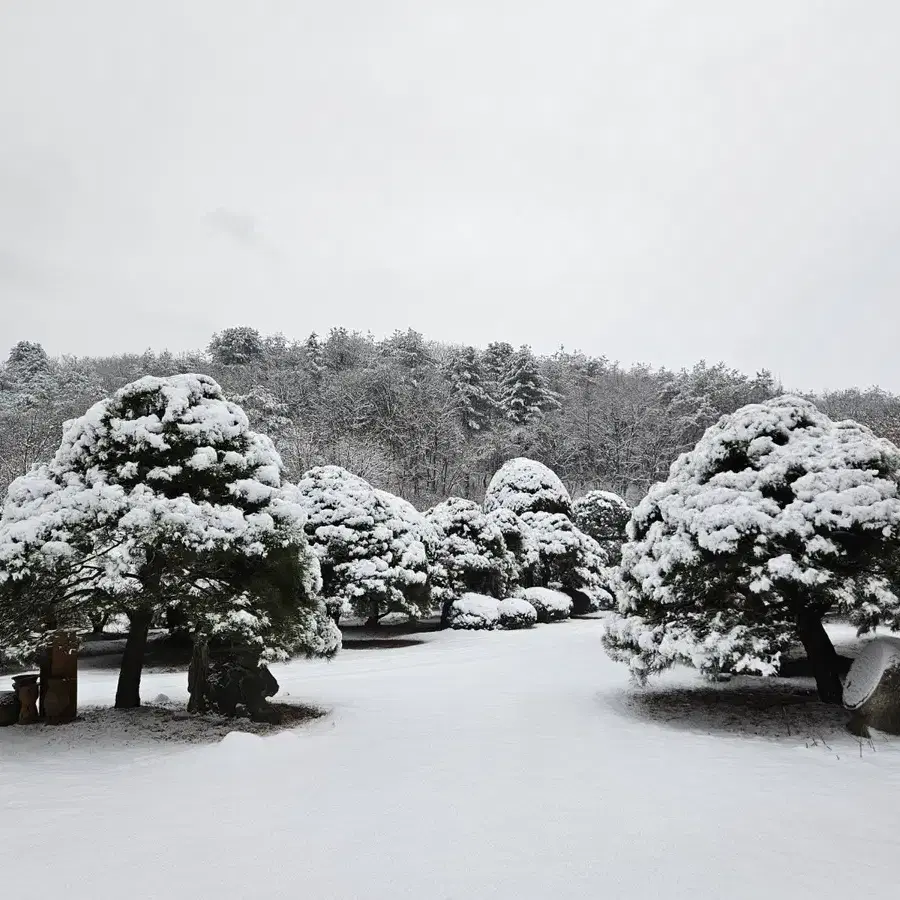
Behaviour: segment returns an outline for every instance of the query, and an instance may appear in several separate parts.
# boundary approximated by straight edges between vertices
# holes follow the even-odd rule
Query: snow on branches
[[[286,498],[281,486],[281,461],[269,438],[251,431],[242,409],[224,398],[217,383],[205,375],[179,375],[166,378],[146,377],[124,387],[66,425],[60,446],[51,462],[36,468],[10,485],[0,521],[0,627],[5,641],[25,643],[52,620],[56,626],[79,627],[92,614],[92,604],[103,603],[131,613],[139,608],[146,617],[158,614],[165,603],[177,602],[197,633],[228,634],[254,644],[266,659],[294,653],[331,654],[341,641],[317,597],[318,565],[307,549],[299,507]]]
[[[519,515],[528,512],[544,512],[570,515],[572,503],[569,493],[553,471],[540,462],[521,457],[509,460],[495,473],[488,486],[483,507],[487,513],[504,506]]]
[[[900,601],[892,587],[900,528],[900,449],[853,421],[833,422],[805,399],[787,396],[744,407],[709,428],[694,449],[673,462],[667,482],[656,485],[634,511],[620,562],[619,617],[609,624],[605,642],[611,656],[626,661],[640,678],[680,661],[709,672],[776,672],[781,652],[800,638],[816,668],[819,687],[831,700],[840,687],[835,670],[836,658],[821,625],[822,614],[836,607],[861,628],[900,624]]]
[[[307,537],[321,564],[326,603],[333,615],[354,614],[374,623],[389,612],[402,612],[414,618],[429,614],[431,607],[428,561],[425,542],[429,529],[419,513],[399,498],[373,488],[368,482],[340,467],[330,465],[315,468],[304,474],[292,492],[293,498],[305,513]]]
[[[508,584],[516,569],[515,559],[507,549],[501,530],[482,510],[478,504],[461,498],[452,497],[427,511],[426,518],[436,530],[439,539],[434,556],[435,598],[441,601],[446,611],[447,604],[467,591],[499,598],[505,595]]]

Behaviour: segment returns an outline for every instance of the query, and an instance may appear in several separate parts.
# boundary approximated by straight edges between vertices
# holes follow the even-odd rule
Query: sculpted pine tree
[[[375,489],[363,479],[338,466],[321,466],[308,471],[300,479],[291,494],[305,514],[305,527],[310,545],[320,560],[325,601],[333,618],[338,621],[341,615],[354,614],[373,626],[387,614],[398,611],[416,619],[431,612],[431,599],[427,553],[423,537],[415,528],[415,510],[410,515],[400,504],[399,499]]]
[[[457,497],[452,497],[427,511],[426,518],[437,531],[439,542],[433,557],[435,596],[442,604],[442,619],[446,622],[450,604],[468,591],[501,599],[515,573],[515,560],[508,551],[501,530],[477,503]]]
[[[891,566],[896,559],[900,527],[900,449],[853,421],[834,422],[804,399],[787,396],[743,407],[707,430],[694,449],[673,463],[668,480],[654,487],[634,511],[621,557],[618,617],[608,623],[605,644],[612,657],[627,662],[640,679],[680,661],[710,673],[737,672],[777,673],[781,653],[799,641],[806,649],[822,700],[835,704],[841,701],[840,663],[822,621],[824,614],[837,609],[861,629],[900,624],[900,607]]]
[[[611,564],[617,563],[621,553],[621,547],[625,540],[625,530],[631,511],[626,502],[617,494],[601,490],[593,490],[573,501],[573,519],[578,528],[598,542],[609,558]]]
[[[51,461],[16,480],[10,488],[0,520],[0,643],[28,649],[51,627],[81,628],[111,607],[128,615],[130,625],[115,702],[120,708],[140,705],[139,684],[150,623],[175,602],[196,639],[232,642],[253,649],[261,659],[279,659],[295,653],[330,655],[340,646],[340,636],[318,596],[319,568],[304,539],[302,511],[281,490],[281,461],[268,438],[252,431],[241,408],[225,400],[217,383],[204,375],[180,375],[167,378],[147,377],[128,385],[66,425],[61,445]]]

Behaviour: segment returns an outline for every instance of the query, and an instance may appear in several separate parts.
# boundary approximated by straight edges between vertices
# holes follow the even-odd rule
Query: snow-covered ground
[[[75,900],[162,898],[489,898],[820,898],[892,895],[899,875],[895,849],[900,818],[900,740],[860,744],[834,721],[797,703],[796,685],[748,679],[713,691],[688,672],[673,673],[644,695],[629,686],[625,668],[608,661],[599,644],[600,622],[585,619],[514,632],[437,632],[415,647],[345,651],[332,662],[298,662],[276,668],[284,699],[327,708],[331,713],[291,732],[265,737],[234,733],[211,745],[124,743],[101,731],[82,740],[78,724],[54,729],[0,728],[1,887],[4,896],[62,896]],[[112,702],[115,671],[85,670],[80,686],[82,704]],[[185,675],[147,674],[143,696],[185,697]]]

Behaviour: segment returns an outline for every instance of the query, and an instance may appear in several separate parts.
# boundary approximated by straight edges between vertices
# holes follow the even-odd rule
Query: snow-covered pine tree
[[[258,330],[248,326],[238,326],[224,329],[222,332],[214,334],[208,347],[208,351],[214,362],[220,365],[246,365],[262,359],[264,352],[264,342]]]
[[[540,549],[530,526],[519,516],[510,509],[504,507],[500,507],[487,514],[487,518],[498,527],[504,539],[508,552],[511,556],[510,575],[510,587],[528,588],[538,584],[540,569]]]
[[[454,388],[454,396],[457,402],[462,426],[466,433],[480,432],[487,426],[493,406],[484,384],[482,372],[477,350],[471,346],[465,346],[453,353],[447,367],[448,376]]]
[[[7,358],[5,376],[14,384],[25,386],[49,377],[51,370],[51,365],[45,350],[40,343],[22,340],[16,343],[11,349]]]
[[[630,506],[617,494],[602,490],[593,490],[578,498],[573,503],[573,519],[578,528],[596,540],[607,554],[609,564],[616,565],[621,555],[621,546],[626,538],[625,529],[631,514]]]
[[[528,346],[522,346],[509,357],[505,366],[501,380],[499,402],[506,418],[516,426],[525,426],[545,412],[559,406],[559,401],[554,393],[549,389],[532,352]]]
[[[305,529],[310,544],[320,561],[326,604],[335,620],[343,614],[354,614],[373,626],[387,614],[398,611],[416,619],[429,613],[432,605],[426,548],[409,515],[391,495],[376,490],[363,479],[338,466],[315,467],[301,477],[291,495],[306,515]]]
[[[319,384],[326,368],[325,349],[317,333],[312,331],[303,344],[302,363],[304,370],[313,384]]]
[[[124,387],[67,424],[55,458],[16,480],[10,487],[0,519],[0,643],[32,650],[50,628],[80,629],[112,603],[131,620],[119,678],[116,706],[136,707],[148,630],[154,619],[175,601],[198,640],[238,642],[268,660],[295,654],[330,655],[340,647],[340,636],[318,596],[319,567],[304,538],[302,512],[282,491],[280,458],[268,438],[252,431],[241,408],[225,399],[217,383],[205,375],[179,375],[166,378],[146,377]]]
[[[831,610],[838,610],[863,630],[900,624],[900,607],[892,565],[896,561],[900,520],[900,449],[853,421],[833,422],[805,399],[783,396],[767,402],[745,406],[708,429],[699,442],[672,465],[668,480],[655,486],[633,512],[622,554],[617,617],[609,622],[604,641],[610,656],[627,663],[640,679],[680,661],[710,673],[737,672],[777,673],[782,652],[800,642],[806,649],[822,701],[841,702],[840,664],[821,619]]]
[[[434,597],[442,604],[442,620],[446,623],[450,604],[467,592],[499,598],[504,597],[511,578],[515,573],[515,560],[508,551],[501,530],[482,510],[477,503],[457,497],[452,497],[427,511],[426,517],[436,530],[439,540],[433,560]]]
[[[607,554],[596,541],[576,527],[569,517],[560,513],[538,512],[523,514],[522,519],[530,529],[539,553],[538,586],[562,591],[573,599],[575,614],[582,614],[613,606],[613,598],[608,588]]]
[[[487,513],[500,508],[506,508],[520,516],[527,512],[538,512],[561,513],[570,517],[572,510],[572,502],[568,491],[555,473],[544,464],[524,457],[519,457],[507,461],[493,476],[488,486],[484,501],[484,508]]]

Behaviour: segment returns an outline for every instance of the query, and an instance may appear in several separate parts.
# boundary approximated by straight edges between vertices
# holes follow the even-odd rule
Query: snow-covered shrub
[[[806,647],[823,701],[841,702],[838,658],[821,622],[824,614],[835,607],[863,630],[900,621],[900,602],[894,589],[900,512],[900,449],[852,421],[834,422],[804,399],[787,396],[742,408],[707,430],[695,448],[673,463],[668,480],[655,486],[633,512],[622,553],[617,617],[608,622],[604,642],[611,657],[628,663],[639,679],[681,661],[707,672],[753,672],[770,675],[778,671],[781,653],[799,639]]]
[[[900,640],[893,638],[876,638],[868,642],[851,666],[843,686],[843,705],[853,713],[850,726],[854,733],[869,737],[869,727],[892,734],[900,734]]]
[[[447,622],[450,628],[469,630],[493,630],[501,627],[501,615],[499,602],[496,598],[474,593],[466,593],[455,599],[448,605]]]
[[[507,508],[517,514],[544,512],[571,515],[571,499],[569,493],[554,472],[542,463],[525,458],[515,458],[506,462],[494,475],[488,487],[484,501],[484,511],[490,512],[501,507]]]
[[[322,571],[323,593],[332,615],[355,614],[373,624],[388,613],[401,612],[415,618],[427,614],[431,608],[426,548],[398,498],[376,490],[363,479],[338,466],[320,466],[305,472],[291,494],[306,516],[305,528],[308,541],[319,559]]]
[[[616,564],[621,554],[621,547],[626,538],[625,529],[631,514],[630,508],[620,496],[611,492],[600,490],[593,490],[573,501],[573,519],[577,527],[596,541],[605,551],[610,564]]]
[[[538,545],[531,529],[519,515],[504,507],[500,507],[487,514],[487,518],[499,528],[511,558],[510,565],[510,587],[516,586],[529,587],[535,584],[539,574],[540,557]]]
[[[426,517],[436,531],[439,538],[434,557],[433,580],[435,597],[442,603],[444,620],[446,620],[450,602],[467,592],[503,597],[514,568],[514,560],[508,552],[501,531],[485,514],[477,503],[460,498],[452,497],[427,511]]]
[[[578,529],[566,515],[541,512],[524,514],[523,519],[530,528],[539,551],[539,585],[568,592],[576,602],[575,614],[581,614],[612,606],[612,595],[607,591],[608,573],[605,553],[596,541]]]
[[[566,619],[571,615],[573,607],[572,598],[562,592],[540,587],[532,587],[521,591],[520,596],[535,609],[538,622],[548,622]]]
[[[166,378],[147,377],[128,385],[66,424],[61,444],[53,459],[11,484],[0,519],[0,642],[8,646],[39,642],[51,621],[54,627],[80,629],[113,605],[130,617],[130,631],[117,694],[117,706],[137,705],[143,655],[150,622],[177,601],[193,633],[201,639],[241,642],[269,660],[300,652],[318,655],[335,653],[341,638],[319,598],[319,565],[305,543],[302,511],[287,498],[281,484],[281,461],[269,438],[252,431],[241,408],[225,400],[217,383],[205,375],[179,375]]]
[[[537,622],[538,618],[537,612],[534,606],[526,600],[518,597],[511,597],[498,601],[498,607],[501,627],[509,630],[531,627]]]

